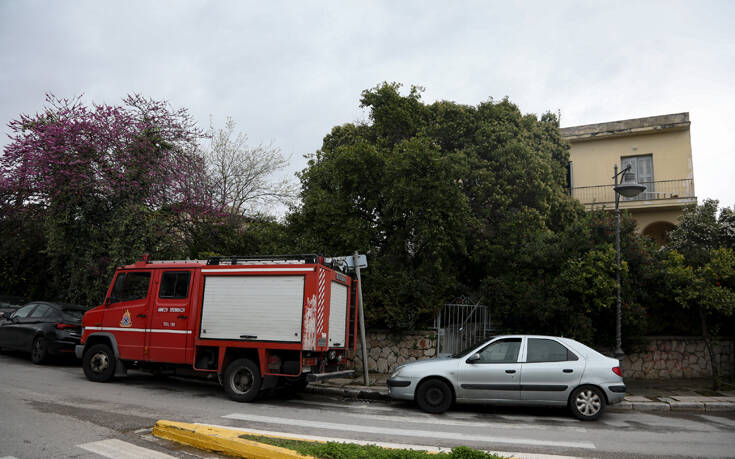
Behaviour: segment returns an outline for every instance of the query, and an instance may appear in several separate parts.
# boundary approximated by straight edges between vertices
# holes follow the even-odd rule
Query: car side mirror
[[[480,358],[481,358],[479,353],[476,353],[467,358],[466,363],[472,363],[480,360]]]

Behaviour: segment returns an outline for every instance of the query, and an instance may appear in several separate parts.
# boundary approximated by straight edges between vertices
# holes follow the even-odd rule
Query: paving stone
[[[730,411],[735,410],[735,403],[729,402],[709,402],[705,404],[705,411]]]
[[[608,409],[612,411],[629,411],[633,409],[632,403],[627,401],[622,401],[622,402],[612,405],[610,405]]]
[[[646,402],[632,402],[633,410],[640,411],[669,411],[670,409],[669,404],[661,402],[655,402],[650,401]]]
[[[640,396],[630,395],[625,397],[625,400],[631,402],[649,402],[652,400],[649,398],[644,396]]]
[[[697,402],[681,402],[673,401],[669,403],[670,411],[705,411],[705,404]]]

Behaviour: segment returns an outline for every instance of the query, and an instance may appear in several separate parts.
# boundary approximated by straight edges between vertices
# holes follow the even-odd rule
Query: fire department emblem
[[[131,327],[132,325],[132,321],[131,316],[129,310],[125,310],[127,311],[123,314],[122,320],[120,322],[120,326],[123,327]]]

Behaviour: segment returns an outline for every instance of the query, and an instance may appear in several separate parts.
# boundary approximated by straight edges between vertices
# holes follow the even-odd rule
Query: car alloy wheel
[[[44,338],[39,336],[34,340],[32,344],[31,357],[32,362],[38,364],[42,363],[46,359],[47,355],[47,346],[46,342]]]
[[[582,386],[574,390],[569,401],[569,406],[574,416],[581,420],[587,421],[596,419],[600,417],[605,408],[606,401],[602,392],[599,388],[592,386]]]

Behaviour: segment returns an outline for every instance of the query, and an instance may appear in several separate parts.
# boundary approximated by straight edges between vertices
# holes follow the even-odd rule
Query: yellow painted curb
[[[258,459],[277,458],[275,459],[310,458],[312,456],[305,456],[295,451],[240,438],[243,432],[237,430],[164,420],[160,420],[154,425],[153,435],[162,438],[190,445],[200,449],[226,454],[231,456]]]

